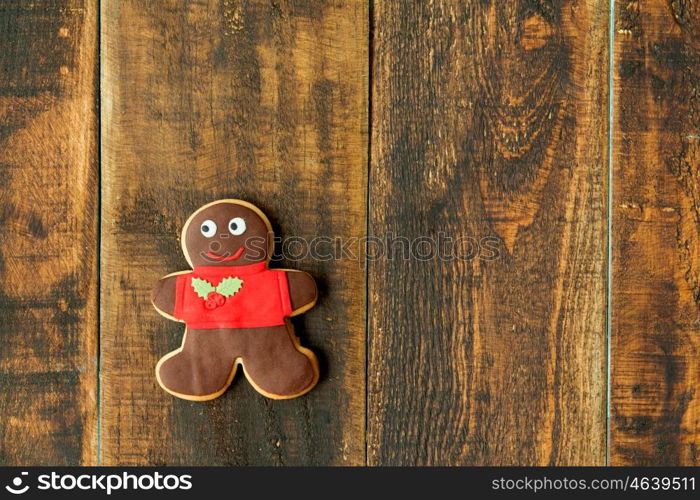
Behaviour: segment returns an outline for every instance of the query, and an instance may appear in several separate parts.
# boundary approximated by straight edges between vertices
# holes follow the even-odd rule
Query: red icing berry
[[[216,309],[224,304],[226,299],[223,295],[213,291],[214,292],[210,292],[205,301],[205,307],[210,310]]]

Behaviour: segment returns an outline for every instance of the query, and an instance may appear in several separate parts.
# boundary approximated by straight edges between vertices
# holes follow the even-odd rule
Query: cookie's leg
[[[186,332],[182,347],[168,354],[161,359],[156,367],[157,379],[162,388],[174,395],[181,398],[191,400],[207,400],[216,398],[224,392],[230,384],[235,373],[237,353],[231,341],[233,330],[192,330]]]
[[[242,362],[246,376],[257,391],[266,396],[275,399],[286,399],[296,397],[306,393],[314,387],[318,381],[319,376],[318,363],[314,354],[309,350],[300,346],[298,340],[294,335],[291,326],[282,325],[280,326],[250,329],[245,332],[246,337],[245,346]]]

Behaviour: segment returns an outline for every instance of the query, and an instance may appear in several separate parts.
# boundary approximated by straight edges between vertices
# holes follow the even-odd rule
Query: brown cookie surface
[[[182,237],[183,252],[189,263],[193,266],[242,266],[269,260],[271,252],[270,246],[273,239],[271,226],[267,218],[257,207],[240,200],[221,200],[204,206],[195,212],[188,220],[183,228]]]
[[[318,362],[312,351],[301,346],[287,317],[303,313],[315,305],[318,292],[314,279],[308,273],[286,269],[269,269],[267,265],[271,256],[274,238],[268,218],[255,206],[240,200],[227,199],[214,202],[201,207],[188,219],[182,230],[181,241],[183,252],[192,270],[176,272],[161,279],[152,290],[151,300],[158,312],[169,319],[184,322],[187,326],[181,347],[164,356],[156,367],[157,380],[163,389],[180,398],[198,401],[210,400],[223,394],[231,382],[240,364],[249,383],[262,395],[275,399],[287,399],[303,395],[315,386],[319,378]]]

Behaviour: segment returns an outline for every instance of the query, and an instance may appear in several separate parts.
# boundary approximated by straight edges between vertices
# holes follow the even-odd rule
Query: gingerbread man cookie
[[[271,226],[265,215],[254,205],[240,200],[226,199],[207,204],[196,211],[187,221],[182,232],[181,242],[184,254],[192,270],[173,273],[159,280],[152,292],[152,302],[158,312],[166,318],[186,323],[186,329],[181,347],[163,357],[156,366],[157,380],[164,390],[180,398],[198,401],[211,400],[221,395],[231,383],[240,364],[247,379],[260,394],[273,399],[287,399],[303,395],[315,386],[319,377],[318,361],[312,351],[301,346],[288,318],[302,313],[314,306],[317,298],[317,289],[313,278],[305,272],[268,268],[274,242]]]

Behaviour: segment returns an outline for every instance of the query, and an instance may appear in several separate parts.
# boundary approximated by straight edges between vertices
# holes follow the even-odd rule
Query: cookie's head
[[[226,199],[207,204],[196,211],[186,222],[182,232],[182,248],[188,263],[192,266],[240,266],[269,261],[273,239],[271,226],[266,216],[255,206],[244,201],[232,199]]]

